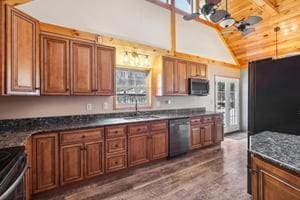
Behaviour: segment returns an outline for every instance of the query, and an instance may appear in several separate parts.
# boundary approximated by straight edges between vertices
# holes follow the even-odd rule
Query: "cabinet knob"
[[[87,136],[83,135],[82,134],[82,138],[85,138]]]
[[[118,161],[115,161],[115,165],[119,164],[118,163]]]
[[[116,148],[120,147],[116,144],[115,147]]]

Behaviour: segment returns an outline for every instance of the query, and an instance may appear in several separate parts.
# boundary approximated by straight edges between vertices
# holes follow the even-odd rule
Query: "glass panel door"
[[[223,77],[216,76],[216,91],[215,110],[218,112],[222,112],[224,115],[224,129],[225,133],[236,131],[240,130],[239,121],[239,79],[238,79]]]

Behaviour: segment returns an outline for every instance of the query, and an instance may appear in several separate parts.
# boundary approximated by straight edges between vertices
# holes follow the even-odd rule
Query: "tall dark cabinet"
[[[250,136],[266,130],[271,131],[300,135],[300,56],[294,56],[280,59],[269,59],[252,62],[249,65],[248,116],[248,149],[249,147],[249,140]],[[250,182],[250,177],[248,173],[248,192],[251,193]],[[250,155],[248,152],[248,166],[250,166]]]

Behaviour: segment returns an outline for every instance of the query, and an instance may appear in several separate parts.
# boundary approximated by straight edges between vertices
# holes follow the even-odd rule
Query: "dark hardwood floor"
[[[187,155],[170,160],[161,161],[154,164],[134,169],[121,173],[116,173],[115,176],[102,179],[101,178],[85,184],[53,193],[37,197],[35,199],[53,199],[57,200],[61,199],[74,200],[84,199],[93,200],[105,199],[120,200],[130,199],[135,200],[159,199],[168,200],[251,200],[246,191],[246,143],[246,139],[234,140],[226,137],[221,147],[214,147],[190,153]]]

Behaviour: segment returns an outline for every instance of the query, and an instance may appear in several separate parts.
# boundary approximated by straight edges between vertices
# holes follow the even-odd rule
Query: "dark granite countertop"
[[[27,119],[5,120],[0,120],[0,148],[3,148],[17,146],[21,146],[25,144],[26,139],[32,135],[32,134],[58,131],[73,130],[84,128],[93,128],[102,126],[113,125],[142,122],[160,120],[167,119],[188,118],[206,115],[214,115],[220,113],[206,111],[202,108],[195,108],[191,109],[170,110],[148,111],[140,112],[140,116],[149,116],[147,117],[135,117],[133,112],[123,113],[116,113],[93,115],[84,115],[60,117],[36,118]]]
[[[300,174],[300,136],[282,133],[266,131],[261,133],[254,135],[250,137],[250,152],[258,155],[270,162],[280,166],[295,173]]]

